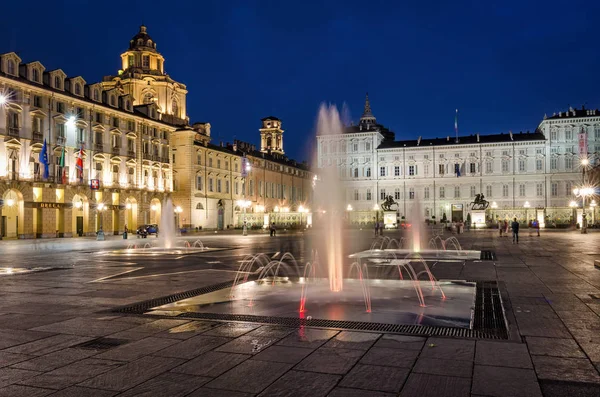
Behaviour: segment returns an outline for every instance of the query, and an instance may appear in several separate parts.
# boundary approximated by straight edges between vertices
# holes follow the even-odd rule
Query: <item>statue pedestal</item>
[[[485,215],[486,211],[484,210],[473,210],[470,212],[471,216],[471,227],[474,223],[476,228],[485,227],[486,225],[486,219]]]
[[[395,211],[383,211],[383,216],[384,228],[387,229],[397,228],[398,226],[397,221],[398,223],[397,216],[397,212]]]

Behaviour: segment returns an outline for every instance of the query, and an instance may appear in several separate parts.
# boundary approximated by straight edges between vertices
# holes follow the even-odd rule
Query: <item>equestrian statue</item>
[[[476,194],[474,201],[470,203],[471,207],[471,210],[485,210],[489,207],[489,203],[486,199],[485,201],[485,197],[481,192],[480,194]]]
[[[399,207],[399,204],[395,201],[394,200],[391,195],[388,195],[385,199],[385,200],[381,205],[382,210],[385,211],[389,211],[393,210],[391,208],[394,204],[398,210]]]

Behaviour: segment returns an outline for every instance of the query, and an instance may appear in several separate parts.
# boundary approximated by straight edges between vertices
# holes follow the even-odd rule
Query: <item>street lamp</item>
[[[237,200],[236,203],[243,211],[243,235],[245,236],[247,235],[246,216],[246,208],[250,207],[251,203],[250,201],[246,200]]]
[[[180,229],[180,213],[183,211],[181,207],[180,206],[176,206],[174,209],[175,215],[176,213],[177,221],[177,228]]]
[[[592,223],[594,226],[595,222],[595,208],[597,205],[596,201],[594,199],[590,202],[590,206],[592,210]]]
[[[98,214],[99,212],[99,232],[103,232],[103,212],[105,208],[105,206],[103,203],[99,203],[97,206]]]
[[[0,93],[0,106],[1,106],[5,105],[8,101],[8,99],[6,95]]]
[[[348,211],[353,211],[353,208],[349,203],[346,209]]]
[[[585,209],[585,205],[586,197],[590,196],[594,194],[594,189],[586,186],[587,187],[577,188],[573,189],[573,194],[577,197],[582,197],[582,218],[581,233],[586,235],[587,231],[587,223]],[[582,161],[583,164],[583,159]]]

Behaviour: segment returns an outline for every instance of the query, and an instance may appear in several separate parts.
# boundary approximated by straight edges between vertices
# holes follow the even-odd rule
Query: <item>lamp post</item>
[[[592,225],[594,226],[596,221],[595,220],[595,209],[597,205],[596,201],[594,200],[593,199],[590,203],[590,206],[592,210]]]
[[[581,197],[582,201],[582,218],[581,233],[586,235],[587,231],[587,222],[585,210],[585,206],[586,196],[590,196],[594,193],[594,189],[590,187],[582,187],[573,189],[573,194],[577,197]],[[585,158],[582,162],[582,164],[584,160],[588,161]]]
[[[527,201],[526,201],[523,206],[525,209],[525,221],[527,225],[529,225],[528,218],[528,208],[530,208],[530,203]]]
[[[180,231],[181,228],[180,221],[180,215],[182,212],[183,211],[181,207],[180,206],[176,206],[174,209],[175,215],[176,213],[177,221],[177,227]]]
[[[243,210],[243,235],[245,236],[247,235],[246,216],[246,208],[248,208],[251,204],[251,202],[247,200],[239,200],[235,203]]]

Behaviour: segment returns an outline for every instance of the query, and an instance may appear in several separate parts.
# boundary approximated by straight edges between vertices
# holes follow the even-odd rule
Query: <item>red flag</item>
[[[78,174],[80,181],[83,177],[83,158],[84,154],[83,147],[81,147],[79,154],[76,160],[76,164],[75,165],[78,171]]]

